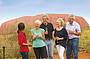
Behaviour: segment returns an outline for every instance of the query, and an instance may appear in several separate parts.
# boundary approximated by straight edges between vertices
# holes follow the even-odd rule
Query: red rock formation
[[[11,20],[6,22],[1,25],[0,30],[1,35],[2,33],[6,33],[15,32],[17,29],[17,24],[20,22],[24,22],[26,25],[26,27],[30,27],[28,28],[33,27],[33,22],[37,19],[41,19],[42,15],[38,15],[36,16],[25,16]],[[55,26],[55,20],[56,20],[60,17],[64,19],[65,22],[69,21],[68,20],[68,14],[49,14],[48,16],[50,17],[47,17],[51,20],[49,20],[52,24],[53,22],[54,28]],[[83,28],[88,28],[89,26],[89,25],[85,20],[83,17],[77,16],[76,15],[76,20],[75,21],[79,23],[82,29]]]

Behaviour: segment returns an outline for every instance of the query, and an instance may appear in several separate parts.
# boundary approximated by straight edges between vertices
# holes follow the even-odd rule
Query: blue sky
[[[70,13],[71,15],[71,13],[77,15],[77,16],[81,16],[85,18],[88,23],[90,24],[90,0],[0,0],[0,24],[11,19],[23,16],[29,16],[36,15],[40,13],[51,13],[62,14],[66,14]]]

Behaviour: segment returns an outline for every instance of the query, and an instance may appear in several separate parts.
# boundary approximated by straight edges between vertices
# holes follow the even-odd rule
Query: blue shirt
[[[43,39],[41,38],[35,38],[37,39],[33,40],[33,47],[37,48],[40,47],[46,46],[46,45]],[[40,28],[41,29],[35,30],[37,29],[31,29],[31,31],[34,36],[39,35],[42,37],[43,35],[41,34],[43,34],[45,30]]]

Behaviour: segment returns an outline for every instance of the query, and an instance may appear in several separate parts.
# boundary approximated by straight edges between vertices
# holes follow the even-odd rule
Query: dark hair
[[[18,34],[20,30],[21,31],[25,29],[25,27],[24,23],[19,23],[18,26],[18,32],[17,30]]]

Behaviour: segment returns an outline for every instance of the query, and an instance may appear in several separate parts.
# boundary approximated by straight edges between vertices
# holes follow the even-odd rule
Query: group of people
[[[80,26],[77,22],[73,21],[75,20],[75,16],[73,15],[69,15],[68,17],[68,21],[69,22],[65,23],[63,18],[58,18],[56,21],[56,27],[53,27],[53,24],[49,22],[49,20],[48,16],[44,15],[43,17],[42,15],[42,20],[44,22],[41,22],[41,20],[38,19],[34,21],[34,28],[30,29],[32,44],[33,49],[36,57],[36,59],[54,59],[53,51],[54,49],[54,42],[55,40],[55,45],[57,49],[59,56],[60,59],[64,59],[64,51],[66,51],[66,59],[71,59],[72,51],[74,54],[74,59],[78,59],[78,49],[80,34],[81,31]],[[28,59],[28,53],[29,51],[27,42],[25,33],[24,31],[25,27],[24,23],[19,23],[18,26],[18,32],[17,30],[18,34],[18,42],[20,46],[20,52],[22,56],[23,59]]]

